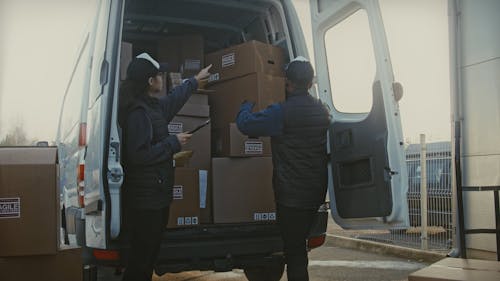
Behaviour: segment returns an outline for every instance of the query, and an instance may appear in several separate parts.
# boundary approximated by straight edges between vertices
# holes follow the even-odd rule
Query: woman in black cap
[[[156,97],[163,87],[162,72],[166,72],[166,66],[157,62],[146,53],[137,56],[128,66],[126,80],[122,82],[120,89],[119,120],[122,130],[123,156],[122,163],[124,167],[125,177],[123,188],[123,201],[125,213],[125,223],[130,241],[130,248],[125,272],[123,277],[123,281],[151,281],[153,269],[159,251],[162,235],[168,222],[169,206],[172,199],[172,188],[174,181],[173,155],[181,150],[181,145],[185,145],[192,135],[185,133],[180,133],[176,135],[170,135],[168,131],[168,124],[182,107],[196,89],[200,80],[208,77],[210,66],[200,71],[197,75],[184,81],[180,86],[176,87],[167,95]]]

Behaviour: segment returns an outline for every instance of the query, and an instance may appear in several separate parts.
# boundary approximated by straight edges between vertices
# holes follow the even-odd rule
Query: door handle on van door
[[[101,86],[108,82],[108,75],[109,63],[104,58],[101,64],[100,75],[100,84]]]

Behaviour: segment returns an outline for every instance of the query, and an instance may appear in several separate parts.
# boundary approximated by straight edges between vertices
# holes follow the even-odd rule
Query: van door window
[[[97,25],[95,31],[95,41],[93,47],[94,47],[92,57],[93,57],[91,69],[92,73],[90,88],[90,93],[89,108],[93,106],[94,103],[101,94],[102,92],[102,83],[105,81],[101,81],[101,67],[105,56],[106,43],[108,30],[109,10],[109,5],[108,1],[102,1],[100,7],[98,7],[98,18]],[[109,69],[105,69],[106,71]]]
[[[365,10],[360,9],[338,24],[329,29],[325,34],[325,43],[328,68],[333,104],[337,111],[348,113],[356,113],[369,112],[372,106],[372,86],[376,73],[376,65],[369,25],[367,14]]]
[[[80,120],[81,108],[80,108],[84,98],[86,97],[84,84],[88,81],[88,70],[89,48],[88,39],[83,46],[68,88],[63,101],[63,110],[61,114],[60,133],[60,138],[64,141],[68,136],[72,132],[78,128],[77,125]]]

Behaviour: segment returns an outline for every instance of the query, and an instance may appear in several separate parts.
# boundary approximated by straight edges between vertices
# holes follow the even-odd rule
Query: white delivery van
[[[121,189],[124,175],[120,161],[121,153],[120,129],[117,122],[120,46],[122,41],[140,39],[157,40],[174,31],[182,34],[192,32],[203,34],[206,45],[213,49],[221,48],[251,40],[257,40],[283,48],[287,60],[298,55],[307,56],[308,52],[297,13],[292,0],[263,0],[247,1],[223,0],[96,0],[90,30],[85,34],[65,95],[61,112],[57,143],[59,152],[61,202],[65,243],[83,246],[85,265],[121,266],[120,249],[127,246],[121,244],[119,238],[122,230]],[[408,225],[406,192],[408,187],[398,101],[401,96],[401,87],[394,79],[378,2],[373,0],[310,0],[317,86],[313,93],[331,107],[332,124],[329,133],[329,190],[331,217],[344,228],[391,228]],[[243,223],[239,224],[202,224],[197,227],[170,230],[162,243],[156,274],[196,269],[224,271],[242,267],[250,280],[279,280],[283,270],[282,246],[277,225],[266,223]],[[360,14],[364,17],[371,44],[368,48],[374,57],[373,74],[365,91],[372,99],[372,105],[364,113],[346,113],[334,108],[335,90],[331,82],[331,66],[327,62],[332,52],[325,44],[325,38],[332,29]],[[310,248],[321,245],[325,237],[328,212],[323,208],[318,211],[318,219],[311,233]],[[367,65],[359,65],[360,70]]]

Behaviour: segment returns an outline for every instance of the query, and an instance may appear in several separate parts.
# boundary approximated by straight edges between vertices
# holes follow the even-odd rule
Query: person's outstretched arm
[[[210,73],[208,72],[212,65],[209,66],[201,70],[198,74],[191,78],[184,80],[182,84],[172,89],[172,91],[167,95],[162,96],[160,99],[160,104],[162,107],[164,118],[169,121],[175,116],[184,105],[190,97],[193,92],[197,90],[199,81],[208,77]],[[164,83],[168,83],[165,80]]]
[[[251,137],[268,136],[277,136],[282,134],[283,130],[283,112],[280,104],[273,104],[261,111],[252,113],[253,103],[245,102],[241,106],[236,121],[238,129],[244,134]]]

